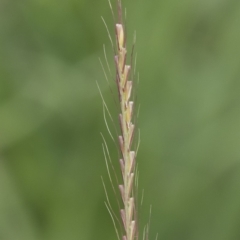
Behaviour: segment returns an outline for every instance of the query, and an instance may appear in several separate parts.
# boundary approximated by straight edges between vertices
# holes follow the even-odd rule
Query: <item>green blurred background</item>
[[[104,59],[102,47],[105,43],[109,61],[113,56],[105,28],[101,19],[103,15],[113,35],[113,23],[107,0],[0,0],[0,240],[73,240],[116,239],[110,218],[104,205],[105,197],[100,178],[102,174],[111,195],[111,187],[108,182],[102,150],[100,132],[104,132],[114,157],[116,151],[109,138],[104,124],[101,100],[96,84],[97,79],[111,111],[115,114],[113,98],[106,83],[98,58]],[[141,108],[139,122],[141,133],[141,144],[138,157],[140,173],[140,188],[145,188],[144,203],[141,213],[142,222],[148,222],[149,205],[153,204],[150,240],[159,232],[159,239],[170,240],[240,240],[240,57],[240,0],[151,0],[125,0],[124,4],[127,8],[127,22],[130,41],[133,31],[137,31],[138,70],[140,74],[139,90],[137,95]]]

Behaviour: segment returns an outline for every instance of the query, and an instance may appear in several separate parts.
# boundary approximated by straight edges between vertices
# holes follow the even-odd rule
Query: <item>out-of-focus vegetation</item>
[[[100,132],[107,133],[103,118],[101,100],[96,84],[97,79],[111,110],[115,105],[98,61],[99,56],[103,59],[102,45],[106,44],[109,61],[113,57],[107,34],[101,19],[103,15],[113,35],[113,23],[107,0],[70,0],[66,1],[52,0],[0,0],[0,240],[71,240],[116,239],[110,218],[104,205],[105,195],[100,179],[102,174],[107,183],[107,176],[101,146]],[[141,105],[139,124],[141,131],[141,144],[139,153],[140,187],[145,189],[144,203],[141,218],[147,222],[149,204],[153,205],[151,225],[151,240],[158,231],[160,240],[240,240],[240,56],[240,1],[234,0],[162,0],[142,1],[130,0],[124,2],[127,8],[127,22],[130,41],[133,30],[137,30],[138,69],[140,73],[138,100]],[[111,187],[107,185],[111,196]]]

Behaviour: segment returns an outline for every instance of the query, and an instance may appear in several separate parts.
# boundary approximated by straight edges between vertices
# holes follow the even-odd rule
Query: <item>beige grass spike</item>
[[[137,170],[137,166],[136,158],[138,153],[140,142],[140,130],[138,130],[138,141],[134,144],[132,142],[136,129],[134,122],[135,118],[139,115],[139,108],[136,114],[135,103],[133,97],[135,93],[135,82],[134,77],[136,73],[137,55],[134,54],[134,48],[136,41],[136,32],[134,32],[132,51],[130,50],[130,54],[128,58],[126,24],[125,25],[126,15],[126,9],[122,9],[122,0],[115,0],[117,4],[118,18],[115,24],[115,40],[113,40],[105,20],[102,18],[104,24],[107,30],[108,35],[114,51],[114,56],[113,60],[115,63],[116,76],[115,77],[119,100],[120,110],[118,118],[119,118],[119,128],[121,132],[118,136],[118,144],[120,151],[119,161],[122,178],[122,182],[119,182],[118,186],[122,200],[122,206],[120,209],[120,214],[124,228],[120,238],[123,240],[139,240],[138,215],[136,199],[137,199],[136,191],[138,190],[138,185],[139,171]],[[149,224],[144,227],[143,234],[143,239],[148,240],[148,234],[150,226],[150,219]],[[107,67],[111,75],[110,66],[107,59],[105,45],[104,48],[104,54],[106,61]],[[104,106],[104,117],[106,120],[105,113],[105,109],[109,115],[110,114],[105,102],[100,91]],[[115,229],[117,231],[113,215],[111,214],[110,203],[106,204],[106,205],[114,222]],[[108,2],[114,18],[113,8],[110,0]],[[141,206],[143,202],[143,190],[141,200]],[[139,81],[139,73],[137,76],[137,84]],[[132,145],[138,145],[135,150]],[[109,132],[110,130],[105,119],[105,121]],[[107,75],[105,69],[103,74]],[[150,209],[150,218],[151,216],[151,207]],[[118,231],[117,234],[119,239]]]

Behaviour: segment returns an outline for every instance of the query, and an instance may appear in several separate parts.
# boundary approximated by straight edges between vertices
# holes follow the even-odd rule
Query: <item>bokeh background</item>
[[[110,197],[114,200],[108,180],[102,149],[100,132],[104,133],[115,162],[116,149],[108,136],[104,121],[101,99],[96,85],[97,81],[113,115],[117,112],[113,98],[105,80],[98,57],[104,60],[103,44],[105,44],[108,58],[113,67],[111,46],[101,16],[105,19],[113,36],[113,21],[107,0],[21,0],[0,0],[0,240],[73,240],[116,239],[111,220],[104,205],[105,197],[100,176],[104,178]],[[127,24],[130,44],[134,30],[137,30],[137,67],[140,77],[137,99],[141,106],[138,124],[141,130],[141,143],[138,157],[140,174],[139,188],[145,190],[144,203],[141,212],[142,223],[148,222],[149,206],[153,206],[152,210],[150,239],[155,239],[156,232],[163,240],[240,240],[240,46],[240,0],[150,0],[124,0],[127,11]]]

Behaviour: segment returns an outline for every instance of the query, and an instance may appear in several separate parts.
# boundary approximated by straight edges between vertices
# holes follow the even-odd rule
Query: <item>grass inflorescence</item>
[[[132,66],[134,61],[133,60],[133,53],[135,42],[135,36],[130,55],[130,61],[127,60],[127,39],[126,28],[124,21],[123,10],[121,0],[117,0],[117,4],[118,16],[115,25],[115,41],[113,41],[105,21],[103,20],[105,25],[114,51],[115,75],[115,79],[118,95],[118,100],[120,108],[119,119],[119,123],[120,133],[118,137],[118,142],[120,157],[119,161],[122,178],[121,182],[118,186],[120,192],[122,204],[119,204],[120,216],[120,221],[112,209],[104,182],[103,183],[105,192],[107,197],[107,201],[106,205],[114,224],[115,229],[119,240],[120,238],[116,221],[122,226],[121,240],[139,240],[139,223],[137,205],[137,195],[138,175],[136,169],[136,160],[138,145],[136,151],[132,145],[136,128],[133,119],[136,119],[134,108],[135,105],[132,94],[135,84],[133,84],[133,79],[135,71],[135,66]],[[113,181],[109,171],[108,160],[109,151],[105,140],[103,136],[104,143],[103,148],[104,154],[107,165],[108,174],[113,187]],[[143,232],[143,239],[148,240],[148,226],[146,226]],[[108,131],[113,140],[113,137],[106,122],[105,109],[104,112],[104,117]],[[103,104],[112,120],[111,116],[104,100],[103,99]],[[115,19],[112,6],[110,0],[108,1],[113,14],[113,19]],[[109,68],[108,60],[106,59],[107,64]],[[113,188],[116,196],[117,195],[114,188]],[[106,57],[105,46],[104,51]],[[112,165],[111,159],[110,164]],[[104,73],[106,77],[105,70]]]

